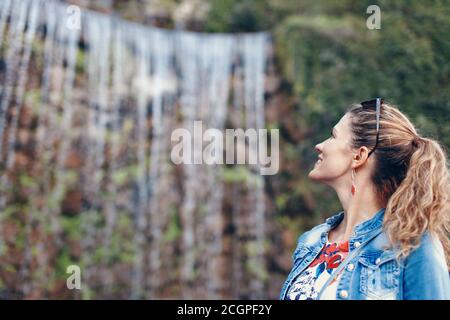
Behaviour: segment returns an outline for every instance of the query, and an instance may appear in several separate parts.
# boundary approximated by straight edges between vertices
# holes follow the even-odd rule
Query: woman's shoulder
[[[338,220],[342,218],[342,211],[332,215],[323,222],[318,224],[311,228],[300,234],[298,238],[297,243],[306,246],[312,246],[320,240],[322,233],[323,233],[329,230],[331,226],[335,224]]]
[[[405,299],[450,299],[450,278],[442,243],[437,236],[427,232],[422,235],[419,246],[410,252],[405,261],[403,293]]]
[[[437,236],[428,231],[421,236],[421,238],[418,247],[412,250],[406,259],[409,263],[416,263],[420,262],[422,263],[426,262],[430,263],[437,264],[446,269],[448,269],[446,262],[445,254],[443,246],[441,242]]]
[[[320,224],[315,226],[308,230],[301,233],[300,234],[297,240],[297,247],[300,246],[311,246],[315,243],[320,239],[321,235],[325,230],[323,224]]]
[[[445,255],[443,246],[441,242],[437,236],[433,234],[428,231],[425,231],[420,238],[418,245],[415,249],[412,250],[408,256],[410,260],[415,259],[421,260],[422,259],[434,260],[445,263]],[[374,248],[380,250],[387,250],[388,247],[389,250],[398,251],[396,249],[392,248],[388,237],[385,231],[382,231],[377,237],[373,239],[369,245],[369,247]]]

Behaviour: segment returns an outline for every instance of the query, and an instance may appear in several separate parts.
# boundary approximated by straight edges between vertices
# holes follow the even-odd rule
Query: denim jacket
[[[342,262],[342,272],[337,286],[336,295],[337,300],[397,299],[401,300],[438,299],[450,299],[450,277],[442,244],[438,239],[427,232],[422,237],[419,247],[414,250],[404,259],[397,262],[394,249],[384,247],[389,243],[383,229],[383,220],[385,208],[382,208],[370,219],[356,226],[352,235],[349,240],[349,250],[348,259]],[[293,256],[293,266],[281,290],[280,299],[285,299],[290,286],[295,278],[302,273],[320,252],[327,240],[328,232],[339,224],[345,215],[342,211],[329,218],[325,222],[302,234],[299,238]],[[350,256],[354,250],[354,257]]]

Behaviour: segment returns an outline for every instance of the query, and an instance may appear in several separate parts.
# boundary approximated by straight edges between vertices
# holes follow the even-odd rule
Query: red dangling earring
[[[355,181],[353,180],[355,180],[354,175],[354,169],[352,169],[351,177],[352,179],[351,192],[353,196],[355,195],[356,191]]]

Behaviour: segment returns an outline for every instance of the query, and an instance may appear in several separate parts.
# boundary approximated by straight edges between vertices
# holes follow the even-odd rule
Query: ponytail
[[[399,245],[399,257],[406,257],[411,251],[419,246],[421,236],[427,231],[438,237],[443,246],[447,263],[450,266],[450,189],[450,177],[445,154],[442,147],[435,140],[416,136],[411,142],[412,153],[409,161],[409,165],[405,177],[397,189],[389,199],[385,212],[384,220],[388,236],[391,242]]]

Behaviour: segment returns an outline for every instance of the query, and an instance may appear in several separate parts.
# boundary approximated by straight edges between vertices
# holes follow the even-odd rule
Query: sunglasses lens
[[[374,99],[371,99],[373,100],[369,100],[367,101],[361,102],[361,105],[365,108],[375,108],[376,106],[376,101],[378,100]],[[381,100],[381,104],[382,102],[384,100]]]

